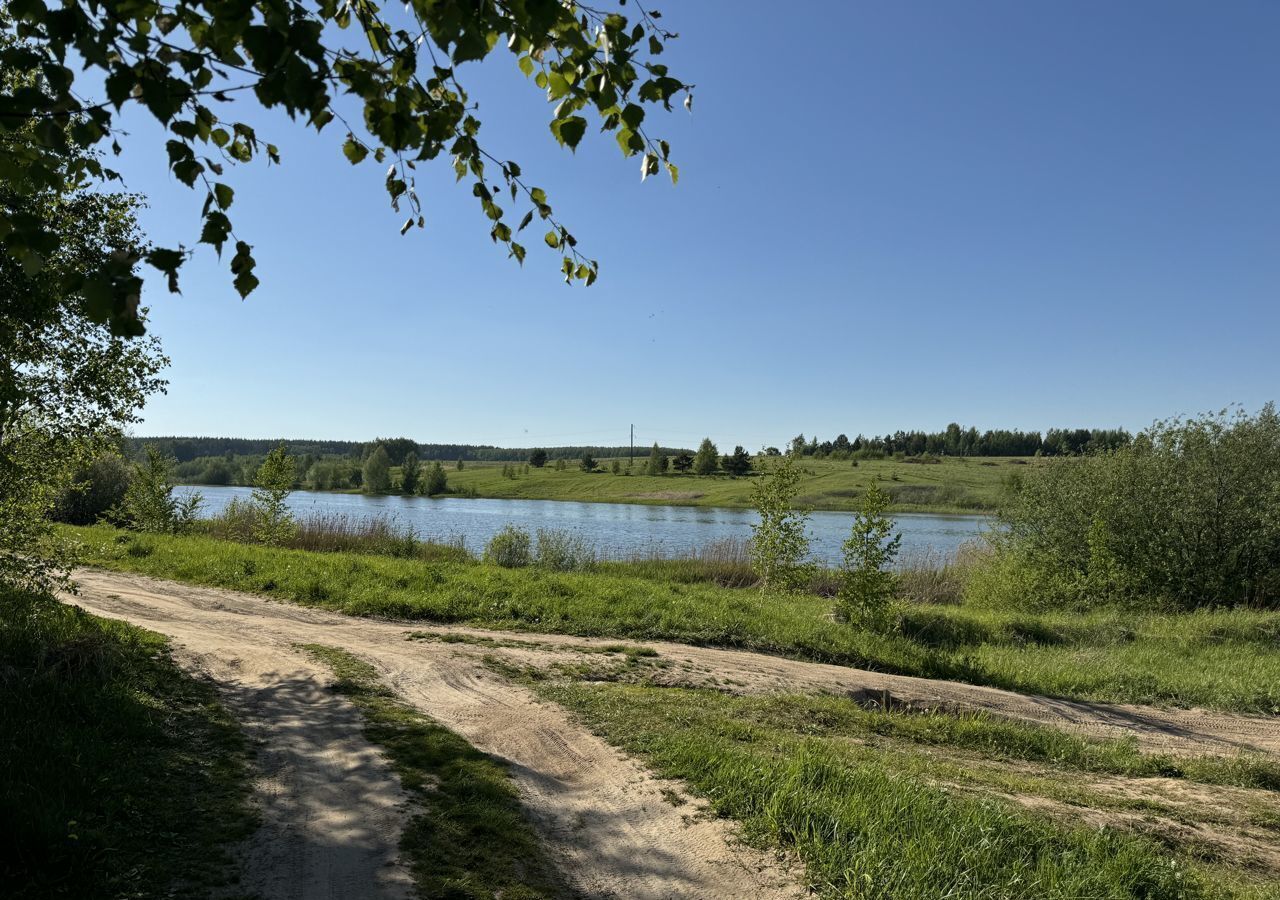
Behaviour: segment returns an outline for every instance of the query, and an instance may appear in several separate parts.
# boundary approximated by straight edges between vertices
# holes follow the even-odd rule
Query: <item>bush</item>
[[[77,525],[94,524],[114,507],[122,502],[129,485],[131,474],[129,464],[117,454],[111,453],[97,457],[87,466],[77,472],[71,485],[60,494],[53,515],[54,520]]]
[[[522,568],[530,565],[532,561],[530,534],[526,531],[509,524],[492,537],[486,546],[483,557],[485,562],[508,568]]]
[[[594,567],[596,560],[594,548],[581,536],[570,532],[539,529],[536,533],[536,553],[537,565],[554,571],[585,571]]]
[[[1138,603],[1183,609],[1220,605],[1280,605],[1280,418],[1270,403],[1255,416],[1226,412],[1155,424],[1125,448],[1029,468],[1013,477],[1014,499],[1001,513],[1008,532],[994,539],[998,557],[988,572],[976,573],[970,596],[979,602],[1022,605]]]
[[[164,456],[152,447],[147,447],[145,460],[134,468],[122,500],[108,512],[108,518],[134,531],[177,534],[189,532],[195,521],[203,498],[198,492],[191,492],[183,496],[174,496],[175,484],[173,478],[173,460]]]

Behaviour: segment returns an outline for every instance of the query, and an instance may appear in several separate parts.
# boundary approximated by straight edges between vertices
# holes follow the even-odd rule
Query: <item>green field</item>
[[[1008,477],[1028,464],[1049,464],[1024,458],[971,458],[953,457],[930,463],[894,459],[849,461],[803,459],[798,465],[803,473],[797,504],[814,509],[849,511],[856,508],[868,487],[875,482],[890,495],[897,512],[990,512],[1000,503]],[[690,474],[642,475],[646,459],[638,456],[631,475],[611,473],[612,460],[601,460],[598,472],[584,473],[577,461],[567,461],[565,470],[557,470],[552,462],[541,469],[511,463],[507,471],[515,470],[515,477],[505,477],[502,463],[464,463],[463,471],[456,471],[454,462],[446,465],[450,491],[473,492],[478,497],[733,507],[750,507],[754,477],[734,478],[726,475],[698,476]],[[627,460],[620,460],[625,474]]]
[[[913,604],[905,609],[900,630],[883,634],[832,621],[830,600],[813,594],[782,595],[665,577],[666,567],[637,567],[632,575],[619,565],[597,572],[558,572],[537,568],[510,569],[473,561],[396,558],[366,554],[278,549],[195,536],[138,535],[105,526],[62,530],[81,541],[83,562],[103,567],[252,592],[351,614],[471,624],[528,631],[675,641],[747,649],[898,673],[993,685],[1017,691],[1083,699],[1191,705],[1266,713],[1280,712],[1280,655],[1275,650],[1280,612],[1239,609],[1173,614],[1106,608],[1088,612],[991,610],[957,606]]]

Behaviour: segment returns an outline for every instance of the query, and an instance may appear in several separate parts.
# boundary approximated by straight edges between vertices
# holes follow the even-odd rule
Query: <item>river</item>
[[[469,549],[479,552],[492,535],[508,524],[529,530],[556,529],[580,534],[602,557],[623,558],[633,554],[681,554],[725,538],[749,538],[756,515],[753,510],[712,507],[595,503],[518,499],[468,499],[451,497],[433,498],[296,491],[288,498],[288,506],[299,518],[318,513],[363,517],[384,516],[426,538],[441,540],[462,538]],[[991,524],[986,516],[905,514],[894,517],[903,537],[902,552],[906,557],[922,553],[950,554],[963,542],[975,538]],[[850,533],[851,513],[814,511],[808,524],[814,558],[829,564],[839,561],[841,544]],[[248,498],[252,489],[244,487],[201,486],[184,490],[198,490],[203,496],[202,516],[216,515],[233,497]]]

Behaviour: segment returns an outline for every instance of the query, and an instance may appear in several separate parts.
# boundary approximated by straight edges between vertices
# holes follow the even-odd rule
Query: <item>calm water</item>
[[[725,537],[749,538],[757,515],[751,510],[660,505],[639,505],[515,499],[478,499],[384,496],[298,491],[290,495],[288,505],[295,514],[338,513],[354,517],[385,516],[415,530],[421,537],[439,539],[463,537],[467,547],[477,552],[498,531],[509,523],[533,532],[540,528],[573,531],[588,540],[602,556],[613,557],[655,551],[667,554],[683,553]],[[989,525],[987,517],[908,514],[897,517],[904,554],[932,551],[950,553],[964,541],[975,537]],[[810,517],[811,544],[816,557],[831,563],[839,559],[841,542],[848,536],[852,517],[847,513],[816,511]],[[249,498],[250,488],[202,486],[196,489],[204,496],[203,515],[218,513],[233,497]]]

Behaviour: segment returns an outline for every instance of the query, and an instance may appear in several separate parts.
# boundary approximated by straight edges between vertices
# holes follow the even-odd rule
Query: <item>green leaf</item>
[[[575,149],[585,133],[587,123],[584,117],[578,116],[571,116],[566,118],[558,119],[551,123],[551,130],[562,145],[568,145],[571,149]]]
[[[534,63],[531,57],[526,55],[519,58],[518,63],[521,72],[527,77],[533,73],[534,69]]]
[[[645,112],[643,108],[636,104],[630,103],[621,111],[620,117],[629,129],[634,130],[638,129],[645,116]]]
[[[220,212],[212,212],[205,218],[205,222],[199,242],[212,244],[220,255],[223,246],[231,232],[231,224],[228,218]]]
[[[343,151],[348,160],[354,165],[363,161],[368,156],[368,150],[359,142],[355,140],[354,136],[348,136],[343,146]]]
[[[227,185],[222,183],[216,183],[214,186],[214,192],[217,204],[221,209],[225,210],[229,208],[233,201],[234,193],[233,189]]]
[[[548,246],[554,249],[560,247],[560,238],[556,231],[552,230],[546,233],[544,239]]]
[[[256,263],[252,255],[252,248],[243,241],[236,241],[236,252],[230,264],[231,271],[235,276],[233,283],[236,289],[242,298],[246,298],[260,283],[253,273]]]

